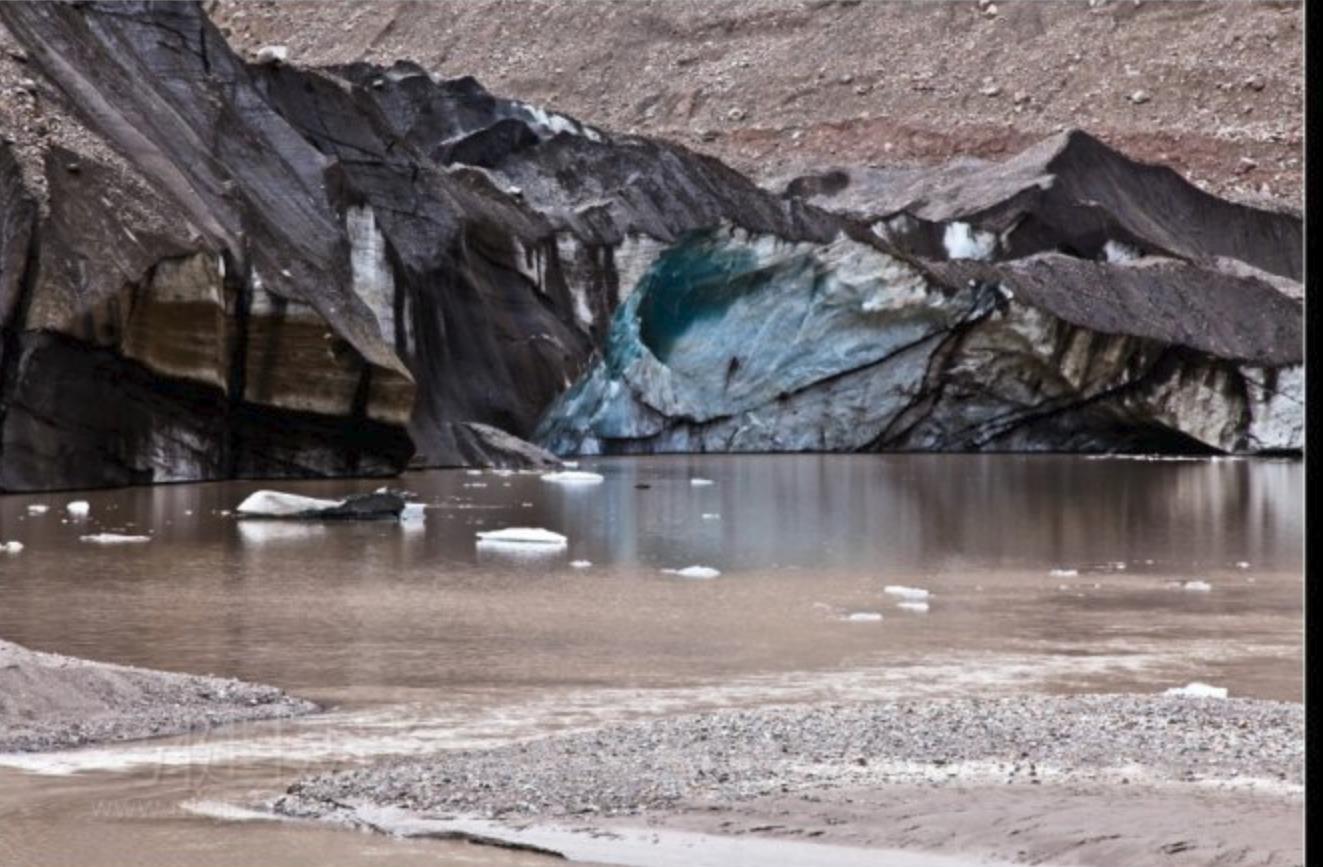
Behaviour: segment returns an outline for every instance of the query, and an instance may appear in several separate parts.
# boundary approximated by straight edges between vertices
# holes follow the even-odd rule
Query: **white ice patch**
[[[1076,577],[1080,573],[1075,569],[1063,569],[1060,568],[1056,569],[1052,569],[1049,574],[1053,577]]]
[[[709,486],[714,484],[713,480],[702,478],[690,478],[690,485],[694,487]]]
[[[316,498],[270,490],[260,490],[246,498],[236,507],[235,512],[240,515],[259,517],[287,517],[306,512],[335,508],[342,501]]]
[[[369,308],[376,320],[381,337],[388,346],[395,347],[395,286],[392,271],[386,256],[384,237],[377,227],[373,210],[367,206],[351,206],[346,210],[345,219],[347,236],[350,243],[350,260],[353,291]]]
[[[1180,583],[1181,589],[1193,592],[1210,592],[1211,586],[1208,582],[1200,580],[1191,580]]]
[[[679,569],[665,569],[661,570],[663,573],[675,575],[683,578],[701,580],[712,579],[720,576],[720,571],[714,568],[702,566],[695,565]]]
[[[920,601],[903,601],[897,604],[897,608],[916,613],[927,613],[929,610],[929,603]]]
[[[1199,682],[1192,682],[1182,687],[1175,687],[1165,690],[1164,695],[1200,698],[1224,699],[1228,697],[1228,689],[1224,687],[1217,687]]]
[[[1139,249],[1131,245],[1109,239],[1103,246],[1103,257],[1106,262],[1112,264],[1126,264],[1141,258],[1142,254]]]
[[[943,243],[949,259],[968,259],[986,261],[992,258],[997,246],[997,238],[994,234],[975,229],[967,223],[956,221],[946,224],[943,237]]]
[[[592,565],[591,561],[585,560],[574,560],[569,564],[572,568],[579,569],[583,569],[590,568]]]
[[[923,600],[929,598],[930,592],[926,589],[910,587],[898,585],[889,585],[884,588],[884,592],[891,595],[899,596],[905,599],[916,600]]]
[[[133,535],[113,533],[99,533],[79,536],[80,541],[85,543],[100,544],[134,544],[150,542],[152,537],[143,535]]]
[[[44,514],[49,510],[49,506],[42,504],[30,504],[25,508],[29,514],[36,515]]]
[[[883,614],[876,612],[852,612],[843,618],[846,622],[855,623],[868,623],[881,622],[883,619]]]
[[[86,501],[79,500],[70,502],[66,506],[66,511],[70,516],[78,518],[87,516],[90,512],[90,504]]]
[[[519,544],[557,546],[566,546],[568,541],[566,536],[545,529],[533,528],[512,527],[493,531],[477,532],[477,537],[484,542],[511,544]]]
[[[541,479],[546,482],[575,485],[582,484],[598,484],[604,482],[604,477],[600,474],[588,471],[572,471],[560,471],[542,474]]]
[[[24,544],[18,541],[7,541],[9,542],[0,543],[0,553],[7,554],[18,554],[25,548]]]

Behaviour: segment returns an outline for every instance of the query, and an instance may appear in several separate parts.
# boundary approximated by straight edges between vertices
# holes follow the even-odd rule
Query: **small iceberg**
[[[1053,577],[1076,577],[1079,573],[1077,569],[1064,569],[1058,568],[1050,570],[1049,575]]]
[[[337,500],[310,497],[271,490],[262,490],[254,493],[240,503],[234,512],[241,518],[249,518],[295,520],[354,520],[399,519],[406,505],[404,498],[398,493],[382,490],[367,494],[356,494]]]
[[[899,596],[905,599],[916,600],[922,600],[926,599],[930,596],[930,592],[926,589],[910,587],[898,585],[889,585],[884,588],[884,592],[891,595]]]
[[[1207,592],[1211,591],[1211,586],[1208,582],[1200,580],[1191,580],[1183,582],[1179,585],[1183,590],[1194,592]]]
[[[480,531],[475,535],[484,543],[490,543],[516,545],[563,546],[567,545],[567,537],[545,529],[533,528],[512,527],[491,531]]]
[[[1224,699],[1228,697],[1228,689],[1224,687],[1217,687],[1199,682],[1192,682],[1182,687],[1175,687],[1165,690],[1164,695],[1197,698],[1203,698]]]
[[[568,470],[546,473],[541,476],[542,481],[561,484],[598,484],[604,482],[604,477],[597,473],[586,471]]]
[[[929,609],[929,603],[921,601],[902,601],[897,604],[897,608],[916,613],[928,613]]]
[[[675,575],[683,578],[700,580],[713,579],[720,576],[720,571],[714,568],[702,566],[694,565],[680,569],[662,569],[663,573]]]
[[[90,512],[90,505],[87,501],[81,500],[69,502],[65,507],[68,514],[73,517],[86,517]]]
[[[79,537],[81,542],[96,544],[134,544],[150,542],[152,537],[144,535],[133,535],[113,533],[86,534]]]
[[[36,515],[44,514],[49,510],[49,506],[44,504],[30,504],[25,508],[29,514]]]
[[[710,486],[715,484],[713,480],[702,478],[690,478],[690,485],[694,487]]]
[[[591,561],[585,560],[575,560],[568,563],[572,568],[579,569],[585,569],[591,567],[592,565]]]
[[[851,612],[843,618],[846,622],[855,623],[868,623],[881,622],[883,619],[883,614],[876,612]]]
[[[24,544],[18,541],[7,541],[9,542],[0,543],[0,553],[7,554],[18,554],[25,548]]]

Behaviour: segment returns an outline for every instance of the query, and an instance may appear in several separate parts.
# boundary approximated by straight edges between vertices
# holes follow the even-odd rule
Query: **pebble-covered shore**
[[[567,734],[486,750],[460,751],[386,761],[364,768],[314,776],[297,782],[273,804],[277,811],[292,816],[333,818],[346,813],[346,804],[367,803],[423,811],[494,817],[625,815],[695,803],[731,803],[764,795],[835,786],[863,787],[922,784],[1186,783],[1259,786],[1291,793],[1303,785],[1304,714],[1302,705],[1258,700],[1120,695],[895,701],[848,705],[771,708],[686,716]]]
[[[231,679],[174,673],[96,662],[57,654],[37,652],[0,639],[0,753],[55,750],[97,743],[187,733],[234,722],[290,717],[316,711],[315,703],[289,696],[278,688]]]

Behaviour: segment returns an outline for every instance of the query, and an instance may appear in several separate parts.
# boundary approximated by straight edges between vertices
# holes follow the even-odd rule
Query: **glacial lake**
[[[1294,461],[982,455],[585,458],[579,467],[605,476],[599,485],[559,485],[528,473],[432,471],[389,480],[190,484],[110,491],[0,496],[0,540],[20,540],[26,550],[0,559],[0,636],[33,648],[129,664],[268,682],[327,705],[328,713],[299,721],[238,726],[202,736],[96,747],[42,756],[0,756],[0,862],[13,863],[54,840],[63,855],[140,853],[134,863],[170,863],[174,852],[200,864],[325,863],[423,862],[444,850],[447,863],[532,864],[527,855],[257,822],[240,834],[221,805],[281,789],[304,771],[415,751],[499,743],[570,727],[719,707],[912,696],[1061,692],[1158,692],[1196,680],[1228,688],[1232,696],[1301,700],[1304,464]],[[422,524],[256,522],[221,514],[261,487],[325,497],[372,490],[385,483],[411,491],[429,506]],[[563,550],[478,545],[475,533],[512,526],[546,528],[569,538]],[[144,545],[95,545],[78,537],[100,531],[151,535]],[[667,571],[698,565],[720,570],[716,578],[693,580]],[[926,612],[899,605],[917,600],[887,587],[927,589]],[[76,521],[63,508],[74,498],[90,501],[90,515]]]

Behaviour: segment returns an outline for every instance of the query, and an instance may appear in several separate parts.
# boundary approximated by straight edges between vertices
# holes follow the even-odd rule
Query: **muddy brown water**
[[[240,522],[222,513],[262,486],[324,497],[374,489],[381,480],[179,485],[102,492],[0,496],[0,539],[24,542],[22,554],[0,558],[0,635],[25,646],[115,662],[269,682],[328,705],[328,713],[297,722],[240,726],[203,736],[104,746],[42,756],[0,756],[0,862],[11,864],[534,863],[536,856],[437,842],[401,841],[281,823],[228,821],[228,807],[280,789],[303,772],[416,751],[499,743],[570,727],[737,705],[1022,691],[1155,692],[1196,680],[1227,687],[1231,694],[1298,701],[1301,693],[1303,465],[1288,461],[1094,459],[1052,456],[696,456],[582,461],[606,479],[599,485],[557,486],[533,474],[422,472],[395,480],[429,505],[423,524]],[[569,537],[563,551],[477,546],[475,532],[511,526],[544,527]],[[77,541],[91,532],[149,533],[144,545],[100,546]],[[928,589],[928,612],[904,610],[888,585]],[[721,570],[716,579],[692,581],[663,571],[695,565]],[[63,506],[74,498],[91,502],[86,520],[70,519]]]

